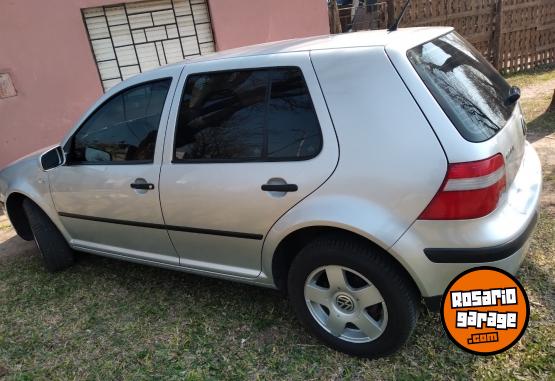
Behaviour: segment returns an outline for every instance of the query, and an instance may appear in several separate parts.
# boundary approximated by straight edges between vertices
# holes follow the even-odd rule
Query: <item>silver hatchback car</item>
[[[58,271],[72,264],[75,250],[157,266],[276,288],[287,292],[300,320],[328,346],[353,355],[373,357],[392,353],[405,342],[414,329],[421,301],[435,308],[448,283],[463,270],[486,264],[515,273],[523,260],[539,211],[541,169],[537,154],[525,138],[526,127],[518,101],[519,89],[510,86],[471,45],[450,28],[435,27],[366,32],[283,41],[221,52],[143,73],[115,86],[100,98],[57,146],[26,157],[0,171],[0,198],[17,233],[25,240],[35,240],[48,270]]]

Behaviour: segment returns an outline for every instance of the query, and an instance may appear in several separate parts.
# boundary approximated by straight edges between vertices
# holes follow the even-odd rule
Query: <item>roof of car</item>
[[[222,51],[215,53],[187,59],[178,64],[185,65],[188,63],[192,63],[216,60],[228,58],[284,53],[328,49],[376,46],[385,46],[395,42],[409,39],[426,42],[453,29],[449,27],[417,27],[415,28],[401,28],[392,32],[385,30],[377,30],[356,32],[331,35],[325,35],[303,38],[292,39],[247,46]]]
[[[319,36],[278,41],[226,50],[191,58],[186,58],[185,60],[143,72],[117,84],[105,93],[106,98],[126,87],[154,78],[158,75],[167,74],[172,70],[179,71],[187,65],[233,58],[260,56],[283,53],[302,52],[318,50],[364,47],[383,47],[395,49],[407,49],[436,38],[453,30],[453,27],[418,27],[414,28],[401,28],[392,32],[385,30],[378,30]],[[100,102],[105,100],[101,97]]]

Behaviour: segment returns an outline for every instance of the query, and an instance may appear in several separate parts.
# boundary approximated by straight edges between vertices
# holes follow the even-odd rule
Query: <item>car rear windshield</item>
[[[408,58],[425,84],[459,132],[467,140],[473,142],[481,142],[489,139],[499,132],[507,122],[513,111],[516,103],[508,106],[505,102],[510,92],[510,86],[498,72],[483,58],[481,54],[460,36],[453,32],[409,50],[407,54]]]

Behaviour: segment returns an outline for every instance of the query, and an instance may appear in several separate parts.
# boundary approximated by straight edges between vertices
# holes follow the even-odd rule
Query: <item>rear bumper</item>
[[[390,249],[391,253],[401,262],[414,279],[424,298],[431,298],[442,295],[449,282],[456,276],[469,268],[486,265],[499,268],[515,274],[520,266],[528,249],[538,217],[542,181],[540,161],[533,147],[527,143],[521,166],[513,182],[500,201],[499,207],[489,215],[478,219],[454,221],[429,221],[417,220]]]
[[[513,274],[515,274],[523,260],[528,249],[532,234],[537,224],[539,214],[536,212],[528,227],[521,235],[514,240],[501,245],[485,248],[459,249],[436,249],[431,259],[428,251],[430,249],[425,249],[426,257],[435,263],[467,263],[469,262],[482,264],[490,262],[493,266],[495,262],[508,259],[506,264],[509,268],[508,270]],[[424,302],[429,311],[438,312],[441,307],[442,294],[424,297]],[[501,268],[507,269],[501,263]]]
[[[428,248],[424,249],[424,253],[429,260],[435,263],[479,263],[492,262],[502,260],[511,256],[520,250],[525,245],[536,226],[538,218],[538,213],[536,212],[533,217],[528,226],[521,235],[510,241],[496,246],[481,248]]]

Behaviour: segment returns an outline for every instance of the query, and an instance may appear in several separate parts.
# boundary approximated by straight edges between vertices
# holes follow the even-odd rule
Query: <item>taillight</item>
[[[439,191],[419,217],[422,220],[453,220],[479,218],[492,212],[496,207],[500,197],[506,186],[505,164],[502,154],[497,154],[485,160],[470,162],[449,164],[446,177]]]

